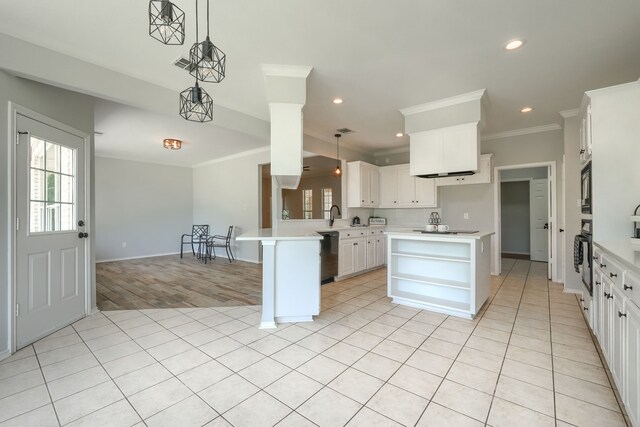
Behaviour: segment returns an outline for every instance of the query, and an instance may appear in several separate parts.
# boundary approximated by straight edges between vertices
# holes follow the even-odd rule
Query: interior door
[[[17,218],[16,231],[16,299],[17,305],[16,344],[19,349],[73,322],[86,314],[86,270],[85,266],[86,236],[84,230],[85,194],[84,139],[27,117],[17,115],[17,128],[20,133],[16,153]]]
[[[530,196],[530,226],[531,240],[530,257],[532,261],[549,262],[549,252],[548,248],[549,242],[549,223],[548,206],[549,202],[548,179],[534,179],[531,181]]]

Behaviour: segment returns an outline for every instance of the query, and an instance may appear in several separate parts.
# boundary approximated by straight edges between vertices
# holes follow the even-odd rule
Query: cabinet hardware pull
[[[588,311],[588,307],[583,307],[584,311]]]
[[[585,149],[581,149],[580,152],[580,154],[584,154],[585,153]]]
[[[600,264],[601,269],[602,268],[606,268],[606,264]]]
[[[625,284],[624,283],[623,287],[625,291],[628,290],[632,290],[633,288],[633,286],[629,286]]]
[[[593,260],[597,260],[599,258],[597,256],[593,256]]]
[[[597,285],[601,285],[601,282],[596,281],[595,284]]]
[[[623,312],[618,311],[618,314],[619,318],[625,317],[628,315],[625,313],[621,313]]]
[[[609,299],[610,294],[609,294],[605,292],[604,293],[605,298]]]
[[[611,293],[612,294],[609,294],[607,298],[609,299],[613,299],[614,297],[615,296]]]
[[[580,302],[584,302],[584,299],[582,298],[581,297]]]
[[[617,277],[619,275],[612,273],[610,273],[610,277],[613,278],[613,277]]]

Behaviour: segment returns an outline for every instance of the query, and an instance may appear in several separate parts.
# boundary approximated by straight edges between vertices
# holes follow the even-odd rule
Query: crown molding
[[[270,151],[271,147],[269,144],[268,146],[255,149],[249,150],[234,154],[219,158],[213,159],[191,166],[192,168],[196,168],[235,159],[245,157]]]
[[[374,152],[372,156],[376,157],[389,155],[406,153],[410,151],[410,146],[408,145],[406,146],[396,148],[381,150]]]
[[[481,139],[484,141],[488,141],[512,137],[544,132],[551,131],[561,130],[562,128],[559,124],[555,123],[550,124],[532,127],[524,128],[508,131],[495,133],[491,134],[483,135]]]
[[[577,116],[579,112],[579,108],[574,108],[576,109],[564,110],[559,112],[560,115],[565,119],[574,117],[578,117]]]
[[[312,71],[313,67],[309,66],[287,65],[269,64],[261,64],[262,71],[264,76],[293,77],[307,78],[311,71]]]
[[[403,108],[399,110],[404,116],[412,115],[424,112],[438,109],[481,99],[486,95],[486,89],[479,90],[434,101],[414,106]]]

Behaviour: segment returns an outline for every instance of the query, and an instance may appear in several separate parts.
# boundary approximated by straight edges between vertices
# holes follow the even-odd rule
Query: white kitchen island
[[[490,275],[491,232],[479,232],[471,234],[424,234],[413,230],[385,231],[387,238],[388,294],[395,303],[471,319],[476,315],[489,296],[491,284]]]
[[[262,310],[260,329],[276,328],[278,323],[313,321],[313,315],[318,315],[320,311],[320,241],[323,237],[315,232],[280,231],[269,229],[261,229],[235,237],[239,241],[260,241],[263,249]]]

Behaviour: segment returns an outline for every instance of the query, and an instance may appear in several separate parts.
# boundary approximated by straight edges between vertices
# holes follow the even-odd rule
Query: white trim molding
[[[517,129],[514,130],[495,133],[483,135],[481,138],[484,141],[488,141],[507,138],[550,131],[555,131],[563,129],[559,124],[555,123],[550,124],[532,127]]]
[[[482,89],[446,98],[426,103],[400,109],[399,111],[405,116],[407,116],[443,108],[472,101],[480,100],[486,95],[486,89]]]
[[[579,114],[579,108],[575,108],[575,109],[564,110],[559,112],[560,115],[565,119],[575,117]]]
[[[296,77],[307,78],[311,71],[312,71],[313,67],[309,66],[289,65],[269,64],[261,64],[262,71],[264,76]]]
[[[97,260],[96,259],[96,264],[101,263],[120,261],[130,260],[137,259],[141,259],[155,257],[174,255],[177,255],[181,252],[172,252],[170,253],[163,253],[147,255],[118,258],[109,259]]]
[[[219,158],[209,160],[205,162],[199,163],[190,167],[195,168],[223,162],[239,158],[245,157],[270,151],[272,146],[268,145],[268,146],[255,149],[249,150],[234,154]]]

